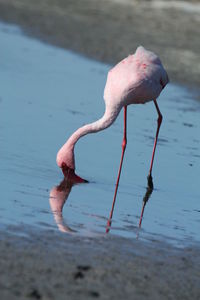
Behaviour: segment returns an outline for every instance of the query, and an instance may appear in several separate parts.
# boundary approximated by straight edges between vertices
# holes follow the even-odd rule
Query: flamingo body
[[[147,102],[157,98],[160,94],[163,88],[168,82],[168,77],[166,72],[158,56],[151,52],[141,46],[136,49],[135,54],[129,56],[121,61],[113,68],[108,72],[108,76],[104,92],[104,97],[106,104],[113,107],[113,105],[123,107],[132,104],[143,104]]]
[[[135,54],[129,56],[120,62],[108,72],[106,85],[104,90],[105,110],[104,116],[95,122],[85,125],[74,132],[71,136],[58,152],[57,157],[57,163],[60,168],[62,168],[64,175],[70,170],[75,170],[74,147],[79,138],[87,134],[96,132],[104,129],[110,126],[114,122],[122,108],[132,104],[143,104],[157,98],[160,94],[162,90],[168,82],[168,76],[158,56],[151,52],[141,46],[136,49]]]

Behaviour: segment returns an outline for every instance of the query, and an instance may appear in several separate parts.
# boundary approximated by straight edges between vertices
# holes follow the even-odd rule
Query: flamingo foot
[[[88,183],[88,181],[80,177],[76,174],[74,169],[69,168],[65,163],[62,163],[62,167],[61,168],[64,176],[68,181],[69,182],[74,183],[72,184]]]
[[[148,188],[152,190],[153,190],[154,186],[153,185],[153,179],[151,173],[149,173],[148,177],[147,175]]]
[[[110,219],[108,219],[106,229],[106,233],[109,233],[111,226],[112,220]]]

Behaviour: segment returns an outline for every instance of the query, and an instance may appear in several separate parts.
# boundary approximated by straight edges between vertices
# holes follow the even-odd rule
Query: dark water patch
[[[183,123],[184,126],[189,127],[193,127],[194,125],[190,123]]]

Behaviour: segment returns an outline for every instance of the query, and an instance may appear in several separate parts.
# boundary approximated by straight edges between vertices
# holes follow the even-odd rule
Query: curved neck
[[[121,107],[115,107],[115,109],[107,107],[103,117],[96,121],[92,123],[88,124],[85,125],[74,132],[63,146],[59,151],[57,157],[57,162],[60,167],[64,161],[69,168],[75,169],[74,150],[75,145],[80,138],[90,133],[94,133],[103,130],[107,128],[114,122],[118,115],[121,109]]]
[[[76,130],[67,141],[67,145],[70,147],[74,147],[76,143],[79,139],[85,135],[103,130],[109,127],[115,120],[119,112],[118,110],[113,112],[106,110],[102,118],[92,123],[84,125],[84,126]]]

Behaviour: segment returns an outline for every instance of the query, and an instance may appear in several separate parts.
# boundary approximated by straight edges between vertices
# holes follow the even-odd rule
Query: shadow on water
[[[89,236],[104,235],[113,197],[123,134],[123,117],[121,113],[113,126],[100,133],[86,136],[77,143],[75,151],[77,173],[89,180],[89,184],[73,184],[64,178],[55,161],[56,153],[72,132],[83,124],[97,120],[104,112],[103,91],[109,66],[76,55],[68,51],[53,47],[23,36],[18,27],[0,24],[0,76],[1,80],[0,99],[0,166],[1,198],[6,200],[0,202],[0,216],[2,226],[20,224],[25,227],[29,225],[37,226],[38,230],[53,228],[66,232]],[[112,234],[135,239],[139,231],[140,239],[147,240],[155,239],[164,240],[180,245],[184,245],[194,241],[200,242],[199,220],[200,208],[199,200],[200,138],[200,103],[196,101],[194,92],[170,83],[158,99],[160,109],[164,119],[160,130],[153,171],[155,189],[146,188],[146,175],[150,164],[156,126],[157,115],[153,103],[128,107],[127,137],[128,141],[112,223]],[[57,187],[52,188],[57,180],[61,182]]]

